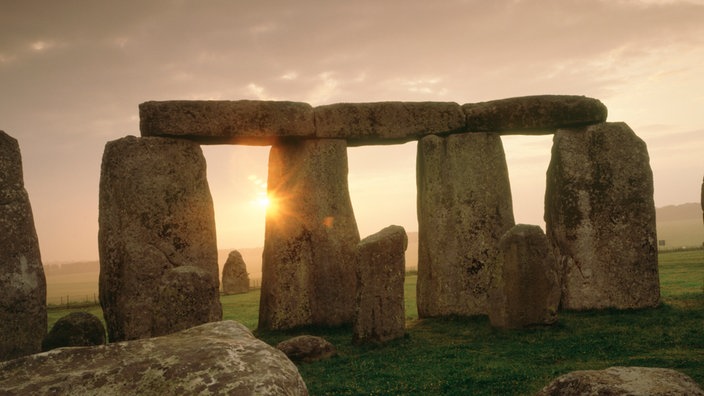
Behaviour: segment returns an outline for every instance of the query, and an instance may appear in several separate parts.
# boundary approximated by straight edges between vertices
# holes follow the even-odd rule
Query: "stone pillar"
[[[352,322],[354,314],[355,282],[354,253],[359,237],[347,185],[348,166],[345,140],[334,139],[284,141],[271,147],[268,174],[268,194],[272,203],[267,212],[263,259],[259,327],[265,329],[283,329],[306,325],[334,326]]]
[[[46,282],[29,198],[24,186],[21,155],[17,140],[8,135],[4,131],[0,131],[0,361],[11,359],[40,352],[42,340],[47,333]]]
[[[581,128],[558,130],[554,136],[551,161],[547,173],[545,204],[546,230],[562,268],[562,308],[578,310],[608,308],[628,309],[657,306],[659,302],[659,286],[655,210],[653,198],[653,181],[646,144],[624,123],[604,123]]]
[[[390,226],[362,240],[357,247],[357,285],[356,312],[353,328],[353,340],[360,343],[367,342],[382,343],[405,336],[405,311],[404,292],[405,270],[405,253],[408,243],[408,239],[404,228],[399,226]]]
[[[237,294],[249,292],[249,278],[244,260],[240,252],[236,250],[230,252],[222,270],[222,289],[224,294]]]
[[[183,304],[192,304],[208,311],[199,313],[199,318],[215,321],[222,319],[222,312],[217,291],[219,287],[216,238],[213,205],[206,177],[206,163],[198,144],[179,139],[150,137],[138,138],[131,136],[106,143],[101,170],[99,212],[99,247],[101,271],[99,279],[100,299],[111,342],[150,337],[164,332],[154,320],[171,312],[159,312],[159,290],[164,288],[168,280],[163,277],[177,267],[186,266],[198,267],[206,273],[216,293],[198,295],[208,301],[184,300]],[[179,327],[170,322],[172,328]]]
[[[465,133],[445,137],[427,136],[418,142],[417,170],[419,239],[417,299],[419,317],[430,317],[456,315],[469,316],[487,313],[487,296],[490,283],[490,277],[496,262],[497,246],[500,237],[514,225],[510,187],[506,162],[500,137],[496,134],[480,133]]]
[[[520,224],[510,229],[500,240],[499,245],[498,265],[493,276],[489,299],[489,318],[492,326],[502,328],[519,328],[531,325],[553,324],[557,319],[557,314],[560,298],[559,274],[555,257],[546,235],[539,226]]]

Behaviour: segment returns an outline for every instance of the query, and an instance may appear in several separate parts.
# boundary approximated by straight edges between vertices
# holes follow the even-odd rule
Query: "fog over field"
[[[47,280],[47,301],[51,304],[65,302],[66,296],[70,296],[71,301],[93,300],[97,297],[98,287],[99,263],[97,260],[71,263],[44,263]],[[701,246],[704,241],[704,226],[702,222],[702,215],[700,203],[689,203],[678,205],[672,205],[656,209],[658,239],[665,242],[659,246],[660,250],[677,249],[683,247],[694,247]],[[240,251],[246,264],[250,279],[255,284],[261,280],[262,247],[249,247],[247,248],[221,248],[218,252],[218,262],[220,273],[230,251],[236,249]],[[406,251],[406,266],[407,270],[417,269],[418,251],[418,232],[407,230],[408,238],[408,247]]]

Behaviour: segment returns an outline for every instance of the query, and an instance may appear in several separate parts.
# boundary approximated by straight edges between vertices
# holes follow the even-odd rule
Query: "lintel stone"
[[[605,105],[599,100],[583,96],[565,95],[538,95],[509,98],[478,103],[469,103],[462,106],[466,116],[466,125],[467,131],[499,132],[503,134],[529,134],[533,135],[548,134],[553,134],[557,128],[562,128],[587,125],[600,123],[606,120],[608,111]]]
[[[356,146],[368,144],[390,144],[403,143],[418,139],[429,134],[445,134],[464,131],[465,125],[465,117],[460,106],[453,102],[378,102],[374,103],[340,103],[315,107],[316,134],[317,138],[338,138],[347,139],[349,146]]]
[[[195,101],[183,100],[146,102],[139,105],[141,136],[179,137],[205,144],[273,145],[282,140],[319,139],[345,139],[348,146],[398,144],[420,139],[428,135],[446,135],[468,132],[489,132],[502,134],[553,134],[557,129],[589,125],[605,122],[608,110],[599,100],[583,96],[565,95],[539,95],[510,98],[478,103],[468,103],[461,106],[453,102],[403,102],[397,101],[358,103],[339,103],[314,107],[302,102],[241,100],[235,101]]]
[[[249,100],[227,101],[201,101],[176,100],[172,101],[149,101],[139,105],[141,136],[164,136],[189,138],[203,144],[228,144],[271,145],[281,138],[298,137],[314,137],[315,132],[313,109],[308,103],[284,101],[257,101]]]

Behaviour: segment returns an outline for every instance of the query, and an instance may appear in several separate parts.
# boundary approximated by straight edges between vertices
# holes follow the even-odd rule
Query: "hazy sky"
[[[533,94],[575,94],[598,98],[609,108],[609,121],[626,121],[648,145],[655,179],[656,206],[698,201],[704,166],[704,1],[589,0],[323,1],[234,1],[179,0],[141,1],[0,0],[0,128],[19,140],[23,157],[25,183],[31,199],[44,262],[97,259],[99,167],[105,142],[131,134],[139,136],[137,104],[150,100],[193,99],[251,99],[304,101],[313,105],[390,100],[474,102]],[[403,225],[409,231],[417,229],[415,198],[415,143],[404,145],[349,149],[351,194],[362,237],[391,224]],[[266,177],[267,147],[213,146],[205,147],[211,191],[214,197],[219,248],[263,246],[264,210],[255,203]],[[545,172],[549,159],[551,137],[505,137],[516,221],[542,225]]]

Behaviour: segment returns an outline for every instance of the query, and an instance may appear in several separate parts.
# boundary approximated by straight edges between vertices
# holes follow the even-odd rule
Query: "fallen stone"
[[[607,109],[599,100],[581,96],[553,95],[540,95],[509,98],[478,103],[463,104],[462,108],[466,115],[466,131],[496,131],[508,134],[549,134],[554,133],[555,129],[593,124],[604,122],[607,117]]]
[[[625,395],[672,396],[704,396],[704,391],[688,376],[675,370],[662,368],[628,367],[611,367],[604,370],[592,370],[576,371],[560,376],[540,391],[536,396],[572,396]]]
[[[182,137],[197,141],[203,144],[230,144],[271,145],[283,137],[315,137],[313,109],[309,104],[296,102],[239,100],[240,101],[149,101],[139,105],[140,121],[140,129],[142,136],[157,136]]]
[[[357,343],[382,343],[395,339],[403,337],[405,333],[405,313],[404,292],[405,270],[405,253],[408,243],[407,234],[402,226],[390,226],[364,239],[357,246],[356,258],[357,268],[357,284],[356,313],[353,325],[353,340]]]
[[[359,236],[348,190],[347,176],[348,170],[346,141],[337,139],[291,141],[272,146],[269,159],[267,187],[272,206],[267,210],[262,272],[262,282],[259,321],[259,329],[284,329],[307,325],[334,326],[353,323],[356,285],[354,255]]]
[[[0,130],[0,357],[0,361],[11,359],[41,351],[41,342],[47,333],[46,282],[29,197],[24,185],[21,154],[18,141]]]
[[[556,322],[561,293],[557,263],[546,235],[539,226],[520,224],[510,229],[499,241],[499,253],[497,259],[497,266],[493,277],[489,298],[489,318],[492,326],[500,328],[520,328],[531,325],[548,325]]]
[[[158,290],[154,302],[151,335],[156,336],[165,335],[209,322],[219,320],[223,314],[219,298],[219,285],[212,281],[212,274],[199,267],[185,265],[166,270],[162,275],[158,286]]]
[[[412,141],[429,134],[440,134],[461,131],[465,129],[465,116],[458,104],[450,102],[380,102],[376,103],[341,103],[315,107],[316,134],[317,138],[326,138],[347,139],[348,145],[352,146],[368,144],[392,144]]]
[[[488,305],[487,300],[491,276],[495,269],[499,238],[514,225],[510,186],[507,167],[500,136],[496,134],[480,133],[467,133],[440,137],[431,135],[423,138],[418,142],[417,173],[419,243],[417,301],[419,317],[487,315]]]
[[[280,350],[290,359],[295,362],[302,362],[307,363],[328,359],[338,354],[336,348],[328,341],[321,337],[306,335],[302,335],[281,342],[275,347]]]
[[[106,344],[106,331],[101,320],[94,315],[87,312],[74,312],[62,317],[54,324],[42,343],[42,351],[47,351],[58,348],[65,347],[92,346],[101,345]]]
[[[236,250],[230,252],[223,268],[222,275],[222,286],[224,294],[234,294],[247,293],[249,290],[249,278],[244,260],[240,252]]]
[[[660,297],[655,216],[653,196],[653,181],[646,144],[624,123],[604,123],[583,128],[558,130],[553,140],[552,157],[547,173],[545,204],[546,232],[562,268],[562,308],[578,310],[610,308],[628,309],[658,306]]]
[[[233,321],[224,321],[206,324],[166,336],[110,344],[103,346],[76,348],[63,348],[0,363],[0,388],[8,394],[115,395],[307,395],[307,389],[295,365],[280,351],[255,338],[247,328]]]
[[[209,274],[214,290],[219,289],[216,237],[213,205],[206,177],[206,163],[199,145],[182,139],[153,137],[139,138],[130,136],[107,143],[103,157],[101,172],[99,210],[99,249],[101,270],[99,280],[100,300],[106,323],[110,342],[149,337],[153,336],[154,320],[170,313],[155,311],[163,278],[170,269],[183,266],[197,266]],[[221,320],[221,310],[211,308],[220,304],[218,294],[213,294],[208,302],[199,301],[183,302],[207,309],[209,321]],[[182,307],[186,312],[194,307]]]

